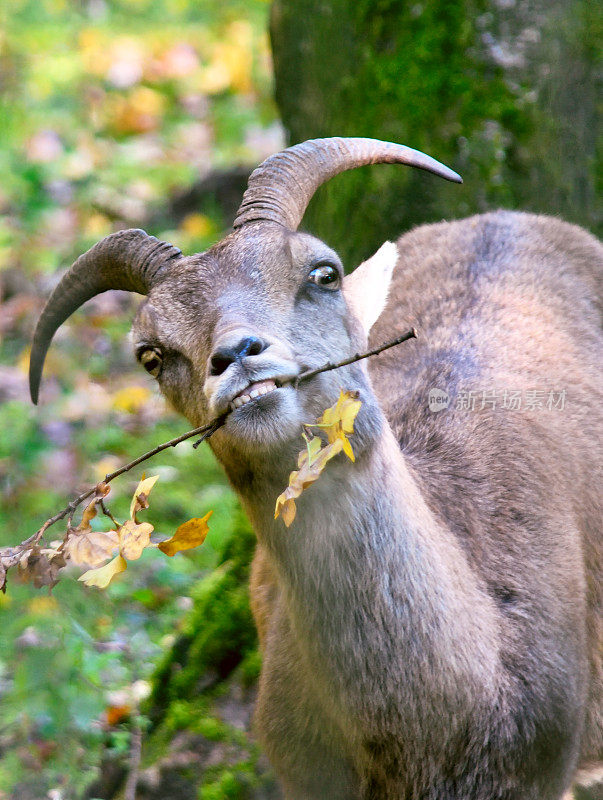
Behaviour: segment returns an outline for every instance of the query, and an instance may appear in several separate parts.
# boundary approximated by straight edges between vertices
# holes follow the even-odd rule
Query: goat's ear
[[[386,303],[394,267],[398,257],[398,250],[395,244],[389,241],[384,243],[374,255],[355,269],[351,274],[345,276],[343,286],[344,294],[353,311],[361,323],[368,337],[370,330],[384,309]]]

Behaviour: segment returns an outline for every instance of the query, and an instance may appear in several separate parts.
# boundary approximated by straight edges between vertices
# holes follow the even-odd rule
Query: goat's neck
[[[261,544],[267,549],[279,578],[292,629],[300,644],[300,656],[308,659],[314,673],[322,665],[325,673],[341,681],[342,695],[349,699],[350,685],[355,686],[360,698],[365,691],[375,694],[374,664],[384,673],[384,698],[390,691],[416,692],[415,697],[441,697],[441,691],[459,700],[459,696],[494,691],[497,630],[494,611],[454,537],[437,522],[427,505],[388,424],[379,409],[380,432],[365,448],[354,464],[341,455],[329,463],[320,479],[297,500],[297,517],[290,528],[286,528],[281,519],[273,520],[275,499],[286,484],[272,482],[267,474],[257,478],[251,491],[241,494]],[[431,695],[425,693],[425,684],[430,684]]]

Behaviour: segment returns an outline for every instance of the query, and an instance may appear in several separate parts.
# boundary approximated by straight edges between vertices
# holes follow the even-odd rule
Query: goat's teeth
[[[275,383],[269,380],[265,382],[261,382],[259,386],[251,391],[247,394],[242,394],[238,396],[230,402],[230,406],[231,410],[234,410],[256,398],[272,392],[277,388]]]

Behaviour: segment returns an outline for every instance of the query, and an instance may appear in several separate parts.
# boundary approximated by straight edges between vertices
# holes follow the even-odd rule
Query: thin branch
[[[387,349],[404,342],[412,338],[417,338],[417,332],[414,327],[404,334],[371,350],[361,354],[356,353],[355,355],[347,359],[334,364],[329,362],[321,367],[316,369],[304,372],[295,378],[283,380],[279,382],[281,385],[285,383],[293,382],[296,389],[300,382],[307,380],[321,373],[339,368],[380,353]]]
[[[115,518],[111,512],[105,504],[103,499],[100,499],[98,503],[102,511],[107,517],[111,519],[117,530],[120,526],[119,522]]]
[[[141,759],[142,745],[142,731],[139,721],[135,720],[131,736],[130,752],[127,779],[124,791],[124,800],[136,800],[136,792],[138,784]]]
[[[93,495],[97,489],[98,483],[74,499],[62,510],[46,521],[38,531],[16,547],[0,548],[0,566],[6,570],[16,565],[26,550],[35,547],[40,541],[49,527],[68,515],[71,519],[75,511],[82,502]],[[167,449],[195,436],[201,437],[192,445],[195,447],[215,433],[225,423],[230,411],[228,411],[207,424],[188,431],[146,452],[113,472],[106,475],[101,483],[108,484],[117,477],[129,471],[142,462]],[[331,371],[377,354],[417,336],[417,331],[413,328],[404,334],[373,349],[361,354],[356,354],[336,364],[329,362],[319,368],[307,371],[298,375],[283,376],[276,383],[280,386],[293,383],[296,389],[299,384],[323,372]]]

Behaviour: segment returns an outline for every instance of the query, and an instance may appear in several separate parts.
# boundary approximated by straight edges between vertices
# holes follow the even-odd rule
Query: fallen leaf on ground
[[[132,414],[137,413],[152,396],[151,392],[147,387],[133,385],[123,388],[117,391],[114,395],[112,401],[113,408],[119,411]]]
[[[105,711],[107,725],[114,726],[121,722],[130,716],[132,710],[130,705],[123,705],[117,706],[109,705]]]

